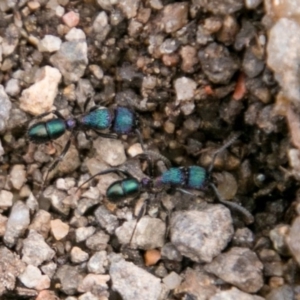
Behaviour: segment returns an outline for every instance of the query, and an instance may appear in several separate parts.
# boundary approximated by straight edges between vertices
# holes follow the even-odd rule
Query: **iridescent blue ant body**
[[[197,166],[191,166],[187,167],[183,167],[171,168],[164,172],[159,176],[153,179],[146,177],[139,181],[128,173],[124,171],[117,169],[110,169],[97,173],[84,183],[84,184],[89,181],[96,176],[114,172],[118,173],[122,173],[127,176],[127,178],[112,183],[108,188],[106,192],[107,199],[113,202],[118,202],[123,199],[137,195],[144,191],[154,191],[171,188],[177,188],[199,190],[203,189],[205,186],[207,178],[207,173],[205,169],[201,167]]]
[[[136,117],[133,111],[124,107],[118,107],[112,110],[104,107],[97,107],[85,114],[75,118],[66,119],[57,111],[50,112],[56,115],[57,118],[46,121],[38,122],[29,127],[28,132],[28,136],[31,141],[37,144],[45,143],[56,139],[63,135],[66,131],[93,130],[99,135],[105,137],[113,137],[112,133],[118,136],[120,135],[133,133],[136,128]],[[43,117],[51,113],[39,115],[38,118]],[[102,131],[107,130],[111,133],[107,134],[99,131]]]
[[[202,190],[208,186],[212,188],[220,203],[225,205],[232,209],[239,211],[244,217],[246,223],[248,224],[252,223],[254,219],[250,212],[249,212],[244,208],[236,203],[229,201],[223,199],[212,180],[211,175],[215,159],[217,155],[232,144],[237,139],[238,135],[236,135],[214,153],[211,164],[207,170],[201,167],[196,165],[185,167],[172,167],[163,172],[160,176],[153,178],[146,177],[139,181],[127,172],[117,168],[114,168],[103,171],[96,174],[82,184],[78,189],[96,176],[111,173],[116,173],[125,175],[125,179],[114,182],[110,185],[106,191],[106,196],[109,201],[116,203],[125,198],[138,196],[142,192],[157,192],[162,190],[173,189],[192,195],[194,195],[186,190]]]
[[[162,186],[179,187],[198,190],[202,189],[205,183],[207,173],[205,169],[201,167],[197,166],[188,166],[190,167],[185,167],[171,168],[163,173],[160,176],[153,180],[153,186],[156,188]]]
[[[124,107],[118,107],[114,109],[110,109],[103,107],[94,107],[88,113],[73,118],[65,119],[58,111],[54,111],[40,115],[36,118],[42,118],[49,114],[55,114],[56,118],[45,121],[38,122],[29,127],[27,134],[31,141],[37,144],[47,143],[60,137],[67,131],[71,131],[72,133],[76,133],[80,131],[84,132],[87,138],[89,138],[87,131],[90,130],[94,131],[98,135],[107,138],[116,138],[121,135],[135,133],[139,135],[136,117],[133,111]],[[43,190],[44,184],[47,180],[49,172],[54,169],[57,164],[63,159],[71,145],[71,135],[66,144],[59,157],[55,159],[51,166],[50,166],[43,182],[41,190]],[[104,133],[103,130],[109,131]]]

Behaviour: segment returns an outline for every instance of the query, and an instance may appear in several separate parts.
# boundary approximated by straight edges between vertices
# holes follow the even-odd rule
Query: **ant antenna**
[[[137,219],[132,233],[131,237],[129,241],[129,245],[131,245],[132,241],[136,231],[137,227],[138,224],[141,219],[145,214],[146,212],[146,208],[148,204],[148,199],[146,199],[143,204],[142,207],[139,212],[137,216]]]
[[[48,179],[48,177],[50,173],[58,164],[64,157],[68,151],[70,147],[71,143],[71,137],[70,137],[64,148],[59,156],[58,156],[47,170],[47,172],[45,176],[45,178],[42,182],[40,193],[39,192],[38,199],[39,199],[46,183]]]
[[[116,168],[111,168],[97,173],[92,176],[81,184],[77,189],[75,193],[76,194],[81,187],[96,177],[100,175],[103,175],[111,173],[115,173],[124,175],[130,178],[133,178],[133,176],[128,172],[127,171]]]
[[[253,215],[245,208],[238,204],[231,201],[224,200],[214,183],[210,182],[209,185],[213,190],[218,199],[219,202],[232,209],[239,212],[239,213],[243,215],[245,223],[249,224],[253,223],[254,219]],[[224,145],[214,152],[213,156],[212,161],[208,169],[208,175],[209,177],[214,167],[214,163],[218,154],[219,154],[235,142],[241,134],[242,133],[237,133],[230,139]]]
[[[214,152],[211,163],[208,169],[208,174],[210,174],[212,172],[217,155],[224,151],[224,150],[230,146],[240,137],[241,133],[237,133],[222,146],[217,150]]]
[[[234,202],[225,200],[223,199],[214,183],[210,183],[209,185],[211,186],[214,191],[214,192],[217,197],[219,202],[232,209],[239,212],[245,218],[243,218],[245,222],[247,225],[252,223],[254,222],[254,218],[253,216],[247,209],[240,205]]]

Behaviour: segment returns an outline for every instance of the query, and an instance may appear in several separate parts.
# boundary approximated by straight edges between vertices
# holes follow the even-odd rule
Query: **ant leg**
[[[141,145],[142,150],[145,152],[145,147],[142,137],[141,132],[137,129],[135,129],[135,132],[138,138],[138,140]]]
[[[84,134],[86,139],[90,141],[94,140],[93,139],[91,135],[90,135],[85,131],[83,131]]]
[[[144,153],[144,154],[154,158],[154,160],[158,161],[160,160],[165,164],[167,168],[170,168],[171,167],[171,163],[169,159],[168,159],[164,156],[157,152],[152,150],[146,150]]]
[[[104,138],[117,139],[118,137],[116,134],[104,133],[99,132],[95,130],[93,131],[99,136]]]
[[[97,105],[96,105],[92,107],[88,110],[88,113],[92,112],[93,111],[94,111],[100,107]]]
[[[148,156],[152,156],[155,160],[160,160],[164,162],[168,169],[169,168],[171,167],[171,163],[166,157],[155,151],[151,150],[146,150],[144,145],[140,131],[137,128],[135,131],[138,137],[139,142],[141,145],[142,149],[144,153],[142,153]]]
[[[65,117],[57,110],[52,111],[53,115],[54,114],[59,118],[65,120]]]
[[[43,180],[41,188],[41,192],[43,191],[45,183],[46,183],[50,172],[53,170],[64,157],[68,151],[70,147],[71,143],[71,138],[69,138],[69,139],[61,153],[54,161],[48,169],[44,180]]]
[[[239,213],[243,215],[245,223],[248,224],[250,224],[254,222],[254,218],[252,214],[245,208],[238,204],[230,201],[224,200],[220,194],[216,186],[212,183],[208,184],[211,186],[214,192],[218,199],[218,201],[231,209],[238,211]]]
[[[89,104],[92,99],[92,95],[88,94],[90,95],[87,95],[87,98],[85,102],[83,107],[83,111],[86,112],[88,104]],[[91,110],[90,108],[89,113]]]
[[[147,156],[146,150],[142,137],[141,132],[137,129],[135,129],[135,132],[138,138],[138,140],[140,144],[143,151],[143,153],[137,155],[136,157],[142,157],[146,159],[148,163],[148,173],[150,178],[153,178],[154,171],[154,167],[153,162],[149,156],[148,154]]]
[[[51,114],[56,114],[57,116],[57,114],[61,115],[57,117],[64,119],[64,118],[60,113],[59,114],[57,110],[51,110],[53,111],[46,112],[41,114],[34,117],[33,119],[39,119]]]
[[[133,178],[133,177],[129,172],[116,168],[111,168],[97,173],[92,176],[81,184],[77,189],[75,193],[76,194],[81,187],[96,177],[100,175],[103,175],[111,173],[117,173],[119,175],[121,174],[127,176],[125,177]]]
[[[137,226],[141,218],[144,216],[146,212],[146,208],[148,203],[148,199],[146,199],[143,204],[137,215],[137,219],[132,233],[131,237],[129,241],[129,245],[131,245],[133,238],[137,228]]]
[[[213,169],[214,163],[218,154],[222,152],[231,145],[238,139],[241,134],[242,133],[237,133],[227,142],[217,150],[214,152],[211,163],[208,169],[208,174],[210,174],[211,173]]]
[[[114,134],[102,133],[95,130],[93,130],[97,135],[102,137],[104,138],[117,139],[117,136]],[[84,132],[85,136],[87,140],[92,141],[93,139],[94,138],[85,131]]]
[[[192,196],[196,196],[196,195],[184,189],[178,188],[176,188],[176,190],[188,195]]]

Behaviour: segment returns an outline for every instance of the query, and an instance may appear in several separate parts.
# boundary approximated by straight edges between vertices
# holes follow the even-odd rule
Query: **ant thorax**
[[[66,126],[68,130],[73,130],[76,126],[77,128],[77,122],[76,120],[72,118],[73,119],[68,119],[66,122]]]

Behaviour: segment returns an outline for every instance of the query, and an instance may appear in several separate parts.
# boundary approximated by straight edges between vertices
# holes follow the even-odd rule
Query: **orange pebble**
[[[161,256],[161,252],[155,249],[151,249],[153,250],[147,250],[144,255],[145,264],[146,266],[150,266],[154,265],[160,260]]]
[[[240,73],[236,84],[235,90],[232,97],[233,97],[234,100],[240,100],[245,96],[246,90],[245,77],[244,73]]]
[[[209,85],[208,85],[204,87],[204,89],[207,95],[213,95],[214,93],[214,92],[211,86]]]

